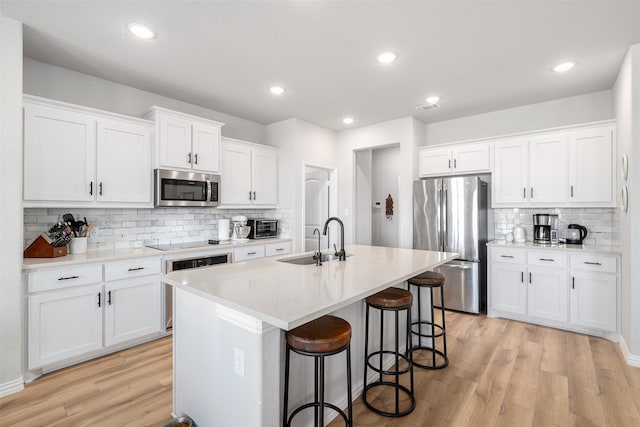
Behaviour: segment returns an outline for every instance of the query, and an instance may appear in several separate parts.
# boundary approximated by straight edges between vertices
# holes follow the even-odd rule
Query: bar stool
[[[414,393],[413,364],[410,351],[410,314],[412,302],[412,294],[408,291],[396,288],[389,288],[366,298],[365,356],[364,371],[364,382],[362,398],[366,406],[374,412],[380,415],[392,417],[399,417],[409,414],[415,408],[416,402]],[[395,410],[391,412],[376,407],[368,400],[367,391],[377,387],[395,387]],[[380,310],[380,350],[370,353],[368,348],[369,330],[369,313],[370,307]],[[384,335],[384,312],[395,312],[395,347],[393,351],[384,349],[383,341]],[[407,354],[401,354],[399,347],[399,313],[402,309],[407,311],[407,324],[405,334]],[[383,366],[383,358],[384,354],[392,354],[395,358],[395,367],[390,370],[385,370]],[[400,390],[410,398],[410,404],[408,408],[400,410]],[[367,371],[368,367],[380,375],[377,381],[367,384]],[[406,373],[410,374],[410,389],[399,383],[399,376]],[[394,381],[383,381],[383,375],[394,375]],[[369,359],[378,355],[378,367],[374,366]],[[407,363],[407,368],[400,369],[400,359]]]
[[[327,407],[335,411],[345,420],[346,426],[352,426],[353,420],[352,414],[351,369],[351,355],[350,351],[351,327],[347,321],[331,315],[326,315],[286,332],[285,388],[284,393],[283,427],[288,427],[298,413],[307,408],[314,407],[315,415],[315,426],[324,427],[324,408]],[[313,356],[315,361],[314,401],[300,406],[293,411],[290,416],[287,416],[288,406],[290,351],[306,356]],[[346,349],[348,406],[348,417],[340,408],[324,401],[324,379],[325,357],[340,353]]]
[[[419,367],[432,370],[441,369],[449,365],[449,360],[447,355],[445,317],[444,304],[444,290],[445,276],[436,272],[428,271],[408,280],[409,288],[412,286],[417,286],[418,304],[418,320],[411,323],[412,334],[418,336],[418,345],[412,346],[411,353],[418,350],[430,352],[432,356],[431,365],[427,365],[414,360],[414,364]],[[422,288],[428,288],[430,292],[430,301],[431,321],[422,320],[421,313],[421,299],[420,297]],[[433,292],[434,288],[440,288],[441,306],[441,324],[435,323],[434,312]],[[436,341],[438,337],[442,337],[443,345],[443,351],[437,349],[437,343]],[[422,345],[421,338],[432,338],[431,346]],[[431,326],[431,333],[427,334],[422,332],[422,325]],[[437,354],[442,358],[442,362],[438,363],[436,361]],[[417,324],[417,331],[413,329]]]

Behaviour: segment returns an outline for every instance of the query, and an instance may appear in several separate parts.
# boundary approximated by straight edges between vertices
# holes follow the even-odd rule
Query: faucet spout
[[[327,235],[328,227],[329,223],[333,221],[339,222],[340,230],[340,241],[341,245],[340,250],[335,251],[335,255],[339,258],[340,261],[346,261],[346,253],[344,249],[344,226],[342,221],[337,217],[330,217],[325,222],[323,231],[323,235]]]
[[[314,255],[313,258],[316,262],[316,266],[320,266],[322,265],[321,258],[322,260],[321,247],[321,237],[320,232],[318,228],[315,228],[313,234],[318,236],[318,245],[317,250]]]

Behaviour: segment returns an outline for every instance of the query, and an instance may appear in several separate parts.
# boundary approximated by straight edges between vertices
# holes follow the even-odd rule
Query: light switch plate
[[[244,377],[244,352],[241,350],[235,347],[234,352],[234,367],[235,373],[239,375],[240,376]]]

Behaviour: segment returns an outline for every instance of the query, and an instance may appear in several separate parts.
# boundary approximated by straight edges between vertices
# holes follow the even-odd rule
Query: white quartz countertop
[[[527,249],[558,251],[565,251],[583,253],[594,253],[618,255],[621,253],[619,246],[609,246],[570,244],[560,243],[555,245],[547,244],[541,244],[528,241],[524,243],[507,242],[504,240],[495,240],[487,243],[487,246],[508,247]]]
[[[343,262],[337,260],[324,262],[322,266],[289,264],[278,260],[298,257],[304,254],[268,258],[233,264],[225,264],[197,269],[175,271],[163,276],[165,282],[283,329],[290,330],[309,321],[363,299],[373,294],[454,259],[458,254],[452,253],[357,245],[345,247],[349,258]]]

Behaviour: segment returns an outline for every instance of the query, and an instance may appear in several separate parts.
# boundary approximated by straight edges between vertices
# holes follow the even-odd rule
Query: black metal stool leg
[[[287,343],[286,347],[285,364],[285,382],[284,397],[283,420],[283,427],[288,427],[288,397],[289,375],[289,371],[290,355],[289,346]]]
[[[429,291],[430,289],[431,309],[431,336],[432,341],[431,346],[433,350],[431,353],[432,353],[432,366],[435,367],[436,365],[436,351],[435,353],[436,345],[435,328],[434,323],[435,325],[434,311],[433,290],[430,286]]]
[[[347,388],[348,394],[347,398],[348,402],[348,415],[349,421],[347,425],[351,427],[353,426],[353,421],[352,396],[351,373],[351,358],[350,343],[347,348],[346,354],[347,360]]]
[[[399,395],[400,391],[399,386],[399,372],[400,368],[399,363],[399,358],[400,354],[399,349],[399,313],[396,309],[395,314],[395,412],[398,413],[400,412],[399,407]]]
[[[445,316],[444,301],[444,288],[440,286],[441,300],[442,325],[443,349],[445,359],[448,359],[447,353],[446,334]]]
[[[369,327],[369,306],[367,303],[366,307],[365,324],[365,344],[364,348],[365,356],[364,370],[363,381],[363,388],[362,395],[364,399],[366,393],[367,379],[367,370],[368,364],[366,358],[368,354],[368,349]]]
[[[315,427],[324,427],[324,377],[325,357],[320,355],[320,369],[319,388],[320,388],[319,392],[320,396],[319,415],[318,422]]]
[[[314,402],[319,402],[319,385],[318,381],[319,369],[319,358],[317,355],[314,359]],[[318,406],[314,406],[314,425],[317,427],[318,425],[319,419]]]

